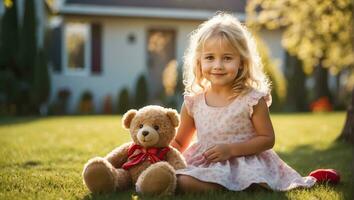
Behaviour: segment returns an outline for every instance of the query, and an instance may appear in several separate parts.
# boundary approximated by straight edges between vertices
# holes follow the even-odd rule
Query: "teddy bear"
[[[119,191],[125,190],[135,185],[136,191],[142,194],[155,195],[169,195],[173,194],[176,188],[177,178],[175,170],[186,168],[186,163],[183,157],[179,151],[168,144],[174,139],[176,132],[176,128],[179,124],[179,116],[176,110],[159,106],[146,106],[138,110],[132,109],[124,114],[122,119],[123,127],[129,130],[131,135],[132,141],[119,146],[103,158],[97,157],[90,159],[85,165],[83,171],[83,179],[84,183],[91,192],[96,193]]]

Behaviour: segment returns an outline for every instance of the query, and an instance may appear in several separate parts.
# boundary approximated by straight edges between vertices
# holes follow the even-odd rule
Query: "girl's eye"
[[[140,124],[139,127],[140,129],[143,128],[143,124]]]
[[[154,126],[153,128],[157,131],[159,130],[159,126],[155,125]]]
[[[225,60],[232,60],[232,57],[224,57]]]
[[[205,59],[208,60],[212,60],[213,58],[213,56],[206,56]]]

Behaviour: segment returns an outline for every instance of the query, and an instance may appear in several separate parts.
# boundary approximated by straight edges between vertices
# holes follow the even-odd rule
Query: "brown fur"
[[[164,195],[174,194],[177,180],[175,174],[175,170],[185,168],[186,164],[181,154],[175,149],[169,145],[175,136],[177,127],[179,123],[179,118],[178,114],[175,110],[165,108],[158,106],[147,106],[139,110],[129,110],[123,117],[123,126],[130,131],[131,137],[133,142],[126,143],[118,147],[111,152],[104,158],[94,158],[88,161],[84,168],[83,173],[84,182],[91,192],[109,192],[126,189],[133,185],[135,185],[138,192],[145,194]],[[132,143],[138,144],[147,148],[152,147],[170,147],[170,151],[166,154],[166,162],[159,162],[152,164],[147,160],[127,170],[121,168],[128,158],[127,152]],[[154,132],[149,135],[158,138],[157,143],[151,144],[147,143],[143,145],[140,141],[147,142],[144,140],[139,140],[139,132],[141,133],[142,129]]]

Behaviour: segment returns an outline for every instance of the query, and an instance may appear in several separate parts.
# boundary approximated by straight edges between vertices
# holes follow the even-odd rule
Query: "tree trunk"
[[[353,88],[352,95],[352,99],[347,111],[347,114],[345,124],[341,134],[339,137],[340,140],[343,140],[352,144],[354,144],[354,90]]]
[[[343,140],[352,144],[353,146],[354,142],[354,100],[354,89],[353,87],[352,93],[352,97],[351,102],[348,108],[347,113],[345,124],[341,134],[339,137],[339,139]],[[352,50],[354,53],[354,35],[352,31]],[[352,0],[352,17],[354,17],[354,0]],[[352,171],[354,174],[354,158],[352,161]],[[352,20],[352,26],[354,26],[354,20]]]

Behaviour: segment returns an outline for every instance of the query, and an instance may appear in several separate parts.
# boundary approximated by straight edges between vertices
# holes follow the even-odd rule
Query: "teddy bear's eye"
[[[157,132],[159,130],[159,126],[158,125],[154,125],[153,129],[154,128]]]
[[[139,127],[140,129],[143,128],[143,124],[140,124]]]

